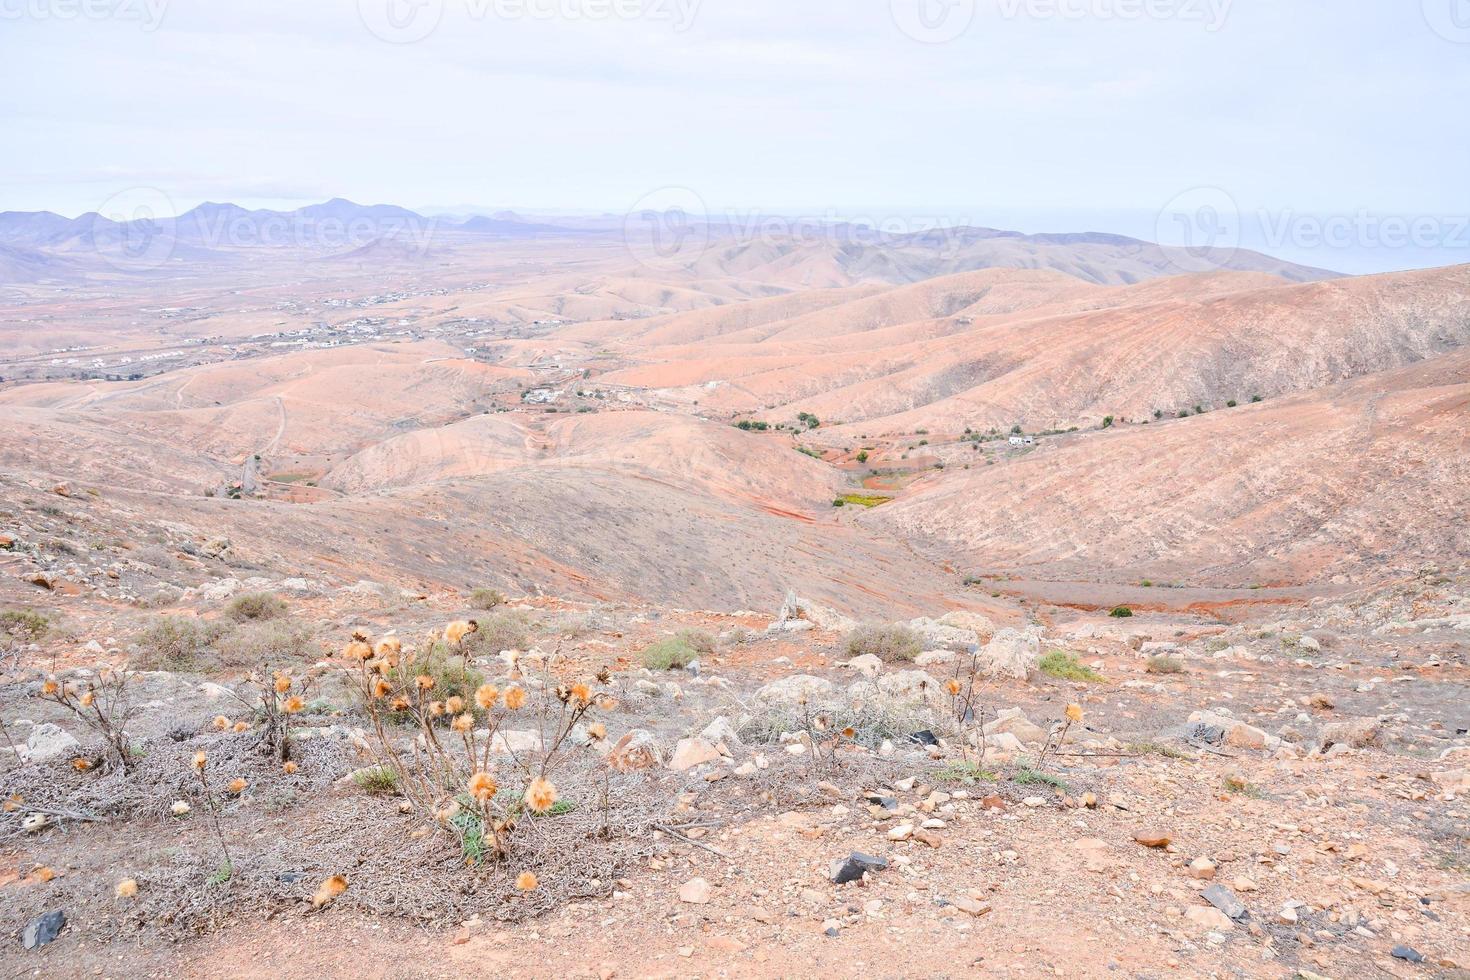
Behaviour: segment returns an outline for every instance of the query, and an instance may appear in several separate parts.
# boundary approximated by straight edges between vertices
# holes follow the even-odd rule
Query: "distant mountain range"
[[[755,266],[785,267],[784,279],[800,266],[802,285],[842,285],[858,281],[912,282],[933,276],[986,268],[1052,268],[1091,282],[1124,284],[1195,270],[1201,256],[1109,233],[1032,234],[980,227],[932,228],[896,233],[860,224],[760,217],[700,216],[668,212],[662,215],[525,218],[512,212],[456,217],[425,215],[394,205],[363,205],[339,198],[289,211],[249,209],[230,203],[204,203],[176,217],[139,216],[123,221],[94,212],[71,219],[52,212],[0,212],[0,283],[81,277],[94,267],[113,273],[149,273],[191,262],[219,262],[253,248],[295,249],[328,258],[412,260],[481,240],[518,240],[584,237],[639,246],[638,236],[658,235],[664,222],[706,246],[681,266],[706,274],[748,273]],[[1337,274],[1245,250],[1220,250],[1203,256],[1211,269],[1266,272],[1295,282],[1335,278]]]

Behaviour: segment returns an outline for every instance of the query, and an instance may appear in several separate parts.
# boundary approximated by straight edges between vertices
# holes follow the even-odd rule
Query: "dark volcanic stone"
[[[31,950],[43,946],[55,940],[66,924],[66,916],[64,911],[58,909],[44,914],[30,921],[26,926],[22,935],[24,949]]]

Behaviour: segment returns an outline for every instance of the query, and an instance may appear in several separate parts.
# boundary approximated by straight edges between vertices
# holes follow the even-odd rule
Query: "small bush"
[[[841,498],[837,498],[832,501],[832,506],[839,508],[845,506],[846,501]]]
[[[34,610],[6,610],[0,613],[0,631],[20,639],[31,640],[39,639],[48,632],[52,624],[48,616]]]
[[[906,626],[895,624],[886,626],[864,626],[855,630],[847,636],[846,647],[849,657],[872,654],[886,661],[913,661],[923,649],[922,640],[918,633]]]
[[[1180,660],[1166,656],[1160,655],[1150,657],[1146,663],[1145,669],[1148,674],[1176,674],[1184,672],[1184,665]]]
[[[649,670],[665,670],[682,669],[698,658],[698,651],[683,639],[676,636],[650,645],[642,651],[642,661]]]
[[[1039,660],[1038,667],[1043,673],[1065,680],[1095,682],[1100,682],[1105,679],[1090,667],[1082,664],[1073,656],[1062,651],[1050,651]]]
[[[1066,793],[1069,788],[1067,782],[1060,777],[1033,769],[1027,766],[1022,766],[1012,775],[1011,780],[1015,784],[1024,786],[1033,785],[1045,785]]]
[[[497,590],[489,588],[474,588],[469,595],[469,605],[473,608],[481,610],[491,610],[503,604],[506,600],[504,595]]]
[[[241,595],[230,601],[224,610],[225,616],[236,622],[259,621],[275,619],[285,615],[287,608],[285,601],[271,593],[260,592]]]
[[[196,619],[180,616],[165,616],[157,619],[137,634],[134,639],[140,649],[135,665],[147,669],[158,669],[176,671],[194,669],[199,658],[223,632],[216,627],[207,626]]]
[[[702,656],[712,654],[716,651],[717,640],[712,634],[704,630],[692,628],[686,628],[677,632],[675,638],[683,642]]]
[[[352,780],[359,788],[372,795],[393,795],[398,791],[398,774],[391,769],[380,765],[356,770],[352,775]]]
[[[934,773],[934,778],[941,782],[973,785],[982,782],[994,782],[998,778],[995,774],[984,769],[976,763],[965,761],[952,761]]]
[[[271,621],[248,623],[220,637],[215,644],[219,666],[231,668],[249,668],[264,664],[280,667],[303,663],[311,659],[310,641],[312,635],[310,630],[301,624],[279,619]]]
[[[529,619],[521,610],[502,612],[486,618],[479,619],[477,630],[464,638],[464,647],[471,656],[495,656],[504,650],[524,650],[530,646]]]
[[[1112,618],[1129,618],[1133,616],[1131,608],[1124,606],[1119,606],[1112,609],[1109,614]]]
[[[452,651],[443,641],[436,641],[429,649],[410,662],[406,656],[398,666],[390,668],[385,675],[392,685],[413,688],[417,676],[426,675],[433,679],[433,700],[445,700],[454,695],[469,700],[484,681],[483,675],[472,667],[466,657]]]

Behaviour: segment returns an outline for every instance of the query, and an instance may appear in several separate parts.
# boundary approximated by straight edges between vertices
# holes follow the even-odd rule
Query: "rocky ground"
[[[487,612],[454,593],[410,594],[372,583],[336,588],[288,577],[200,578],[160,611],[114,601],[52,599],[43,629],[10,616],[0,710],[7,736],[0,836],[0,910],[12,936],[0,960],[8,975],[221,976],[254,972],[267,960],[279,975],[455,976],[467,972],[569,976],[874,975],[1447,976],[1470,967],[1470,663],[1470,578],[1461,570],[1432,570],[1388,588],[1260,610],[1238,622],[1180,612],[1118,618],[1066,610],[954,612],[912,622],[918,657],[852,656],[848,620],[789,597],[784,617],[514,598]],[[366,721],[342,678],[350,632],[415,638],[468,615],[525,651],[519,659],[477,646],[470,665],[498,684],[520,671],[529,687],[608,673],[616,704],[601,715],[608,738],[590,745],[564,786],[576,808],[538,853],[539,888],[517,894],[509,867],[463,867],[455,840],[352,778],[365,765]],[[301,770],[287,775],[249,753],[259,721],[234,700],[250,668],[224,657],[262,624],[233,622],[239,595],[273,592],[306,633],[282,665],[318,680],[298,728]],[[48,678],[84,685],[123,662],[149,665],[132,679],[140,760],[129,777],[74,768],[96,752],[96,734],[40,695]],[[221,801],[217,835],[188,768],[197,748],[248,776],[248,788]],[[208,630],[188,664],[158,665],[147,626],[159,617],[188,615]],[[715,642],[687,669],[647,670],[641,651],[685,629]],[[585,835],[602,771],[615,781],[611,840]],[[945,684],[969,675],[972,649],[982,673],[966,721]],[[321,910],[309,902],[322,879],[344,875],[347,890]],[[219,841],[229,846],[235,874],[219,881]],[[250,721],[245,732],[214,730],[218,715]]]

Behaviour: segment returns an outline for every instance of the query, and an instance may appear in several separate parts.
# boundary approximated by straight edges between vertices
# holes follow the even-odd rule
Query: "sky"
[[[1299,261],[1355,273],[1470,261],[1470,0],[0,0],[0,210],[109,211],[141,196],[180,211],[206,200],[288,208],[336,196],[421,209],[625,212],[648,201],[690,201],[712,213],[772,213],[1055,231],[1102,230],[1191,245],[1202,232]]]

